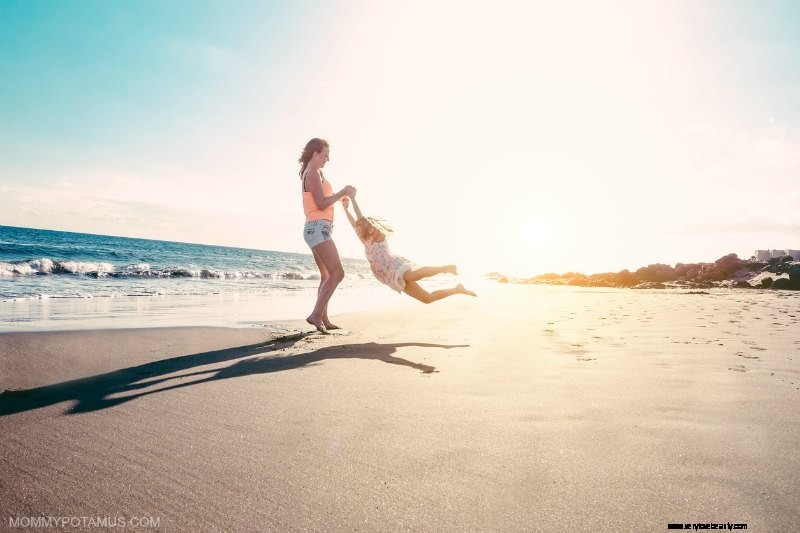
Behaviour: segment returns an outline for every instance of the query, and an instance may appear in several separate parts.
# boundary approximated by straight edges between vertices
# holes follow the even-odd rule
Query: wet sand
[[[474,298],[455,297],[426,306],[408,298],[393,307],[335,317],[344,330],[325,337],[299,322],[281,324],[283,339],[261,329],[186,328],[0,334],[0,390],[11,389],[0,397],[0,519],[40,517],[154,517],[161,530],[388,531],[664,531],[669,523],[748,523],[748,531],[793,531],[800,522],[800,293],[713,289],[705,294],[671,292],[498,285]]]

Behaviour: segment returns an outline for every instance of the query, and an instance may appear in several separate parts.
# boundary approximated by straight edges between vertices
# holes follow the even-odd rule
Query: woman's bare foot
[[[340,327],[336,325],[331,322],[327,315],[327,312],[325,312],[322,318],[322,322],[325,328],[329,330],[341,329]]]
[[[458,284],[456,288],[459,293],[472,296],[476,298],[477,294],[465,288],[462,284]]]
[[[445,265],[444,270],[445,273],[449,273],[455,275],[457,275],[457,266],[455,265]]]
[[[324,334],[328,334],[328,332],[326,328],[324,323],[320,320],[318,320],[318,321],[311,316],[309,316],[306,320],[309,324],[313,325],[319,332]]]

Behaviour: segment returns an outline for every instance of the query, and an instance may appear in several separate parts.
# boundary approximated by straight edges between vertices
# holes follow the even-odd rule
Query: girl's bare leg
[[[461,284],[449,289],[438,290],[430,293],[423,289],[419,284],[414,281],[407,281],[404,292],[410,296],[426,304],[428,304],[453,295],[460,294],[474,296],[478,296],[473,292],[468,290]]]
[[[312,251],[315,261],[320,271],[321,278],[318,290],[318,298],[323,284],[327,280],[330,275],[324,263],[318,255],[315,247]],[[335,329],[340,329],[340,327],[330,322],[327,311],[327,306],[326,304],[323,314],[322,320],[325,328],[330,330]]]
[[[328,303],[335,290],[338,285],[344,278],[344,273],[338,251],[333,241],[329,240],[322,243],[313,248],[314,256],[319,259],[328,273],[327,279],[319,286],[317,302],[311,315],[305,320],[309,323],[315,326],[320,332],[327,333],[324,318]]]
[[[423,267],[416,269],[406,271],[403,275],[403,279],[407,282],[415,282],[425,278],[434,276],[439,274],[446,273],[457,274],[457,269],[456,265],[444,265],[446,266],[430,267]]]

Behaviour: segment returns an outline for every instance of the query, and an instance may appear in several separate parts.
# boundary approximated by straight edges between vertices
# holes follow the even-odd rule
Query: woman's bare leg
[[[468,290],[461,284],[449,289],[438,290],[430,293],[423,289],[419,284],[414,281],[407,281],[404,292],[410,296],[426,304],[428,304],[453,295],[460,294],[474,296],[478,296],[473,292]]]
[[[416,269],[405,271],[402,278],[407,282],[415,282],[425,278],[434,276],[439,274],[446,273],[457,274],[457,269],[456,265],[443,265],[445,266],[433,267],[423,267]]]
[[[320,284],[318,290],[318,298],[323,284],[329,277],[329,273],[324,263],[318,255],[315,247],[312,251],[315,261],[320,271]],[[327,306],[326,304],[323,314],[322,320],[325,328],[330,330],[335,329],[340,329],[340,327],[330,322],[327,311]]]
[[[306,320],[320,331],[326,333],[327,331],[323,318],[329,301],[339,283],[344,279],[344,272],[338,252],[334,242],[330,240],[315,246],[312,250],[327,271],[328,275],[324,282],[322,282],[318,290],[318,296],[316,304],[312,313]]]

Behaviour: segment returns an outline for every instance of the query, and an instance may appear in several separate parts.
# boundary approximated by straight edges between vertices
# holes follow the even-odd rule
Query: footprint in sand
[[[739,372],[748,372],[749,370],[744,367],[745,366],[739,365],[734,365],[733,367],[729,367],[729,370]]]
[[[735,356],[736,355],[747,359],[751,359],[758,360],[760,359],[760,357],[753,355],[749,355],[742,352],[736,352]]]

